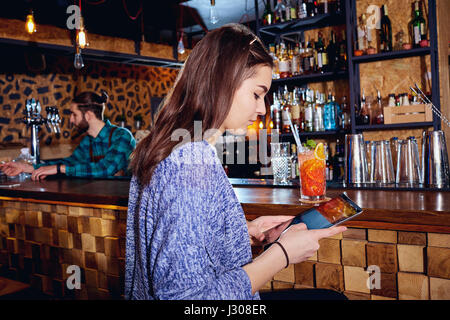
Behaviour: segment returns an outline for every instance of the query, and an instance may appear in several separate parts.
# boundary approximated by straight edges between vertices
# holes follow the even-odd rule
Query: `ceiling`
[[[90,32],[110,36],[121,37],[129,39],[140,39],[142,30],[147,42],[168,43],[173,44],[176,39],[174,31],[183,29],[188,36],[196,35],[203,36],[205,27],[210,30],[231,22],[252,23],[255,19],[254,0],[216,0],[216,7],[219,17],[219,22],[213,25],[209,20],[210,0],[81,0],[82,15],[84,17],[86,29]],[[74,4],[79,4],[80,0],[10,0],[6,6],[4,0],[0,12],[0,17],[24,20],[30,9],[33,9],[37,25],[46,24],[65,28],[67,20],[70,14],[66,13],[67,7]],[[258,0],[261,16],[263,11],[265,0]],[[142,4],[141,14],[136,20],[130,19],[140,10]]]

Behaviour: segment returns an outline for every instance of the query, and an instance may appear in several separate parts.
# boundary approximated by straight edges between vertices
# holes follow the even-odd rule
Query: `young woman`
[[[271,85],[272,60],[260,40],[247,28],[238,24],[229,24],[210,32],[196,45],[178,76],[173,88],[166,98],[149,135],[139,143],[132,156],[131,165],[133,176],[130,187],[127,223],[125,293],[126,299],[259,299],[258,290],[289,263],[298,263],[312,256],[319,247],[318,240],[344,231],[346,227],[338,227],[322,230],[307,230],[304,225],[291,226],[278,240],[279,245],[273,245],[256,259],[252,260],[250,239],[262,241],[265,236],[263,231],[275,226],[270,238],[278,238],[292,216],[262,217],[247,223],[240,204],[216,154],[213,142],[226,130],[242,133],[260,115],[265,114],[264,97]]]

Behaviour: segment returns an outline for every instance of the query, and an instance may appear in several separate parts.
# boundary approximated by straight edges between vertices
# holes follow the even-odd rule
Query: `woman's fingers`
[[[317,239],[321,239],[326,237],[330,237],[343,232],[347,230],[348,229],[344,226],[335,226],[337,227],[332,227],[324,229],[320,229],[310,230],[316,237]]]

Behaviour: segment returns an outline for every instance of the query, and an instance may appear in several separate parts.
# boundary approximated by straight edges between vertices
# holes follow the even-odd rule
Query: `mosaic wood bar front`
[[[57,298],[70,299],[123,299],[124,284],[126,208],[96,205],[55,204],[2,200],[0,210],[0,276],[29,283],[36,289]],[[330,288],[344,293],[350,299],[450,299],[450,234],[367,229],[363,228],[350,228],[344,234],[321,240],[317,254],[305,262],[290,266],[276,275],[262,290],[278,290],[286,288]],[[69,276],[66,269],[72,265],[80,266],[81,273],[81,289],[68,289],[66,281]],[[379,266],[380,274],[380,287],[371,289],[366,285],[369,277],[368,266]],[[258,252],[259,248],[254,247],[254,253]]]

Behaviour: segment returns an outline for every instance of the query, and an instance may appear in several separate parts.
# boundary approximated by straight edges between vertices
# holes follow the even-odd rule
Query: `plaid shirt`
[[[48,161],[35,166],[36,169],[42,166],[54,165],[60,163],[66,166],[66,175],[69,176],[99,178],[112,176],[121,170],[127,172],[129,161],[129,156],[136,146],[136,142],[133,136],[129,130],[119,127],[112,134],[110,147],[108,148],[110,133],[114,126],[107,120],[104,126],[95,139],[87,134],[82,140],[71,156],[60,160]],[[97,162],[91,162],[90,151],[90,145],[92,145],[93,157],[105,156]]]

